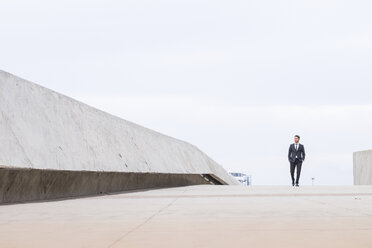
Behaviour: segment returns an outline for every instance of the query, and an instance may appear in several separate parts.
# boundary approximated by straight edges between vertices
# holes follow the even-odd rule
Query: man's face
[[[299,138],[297,137],[294,138],[295,143],[298,143],[299,142]]]

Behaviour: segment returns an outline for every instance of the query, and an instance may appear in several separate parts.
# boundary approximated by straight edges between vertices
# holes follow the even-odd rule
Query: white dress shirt
[[[297,151],[299,147],[300,143],[294,143],[295,150]],[[297,158],[298,158],[297,154],[296,157]]]

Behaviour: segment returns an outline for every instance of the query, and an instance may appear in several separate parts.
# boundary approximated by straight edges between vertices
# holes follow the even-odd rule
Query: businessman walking
[[[305,152],[304,145],[303,145],[299,143],[300,139],[300,135],[295,135],[294,140],[296,142],[290,145],[288,155],[288,159],[290,163],[290,172],[292,180],[292,186],[294,186],[298,187],[299,185],[299,181],[301,170],[302,164],[305,159]],[[295,181],[294,175],[295,167],[297,172],[296,179]]]

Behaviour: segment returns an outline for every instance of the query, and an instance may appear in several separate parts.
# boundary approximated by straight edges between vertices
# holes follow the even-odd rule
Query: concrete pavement
[[[200,185],[182,187],[130,192],[126,193],[57,201],[30,203],[0,206],[0,247],[179,247],[283,247],[288,248],[297,247],[354,247],[372,247],[372,186],[305,186],[298,188],[287,186],[255,186],[249,187],[225,185]]]

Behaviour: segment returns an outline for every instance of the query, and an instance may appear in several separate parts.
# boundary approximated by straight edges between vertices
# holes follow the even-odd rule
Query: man
[[[294,139],[295,143],[291,144],[289,148],[288,157],[288,159],[290,163],[290,172],[292,180],[292,186],[294,186],[298,187],[299,185],[299,180],[301,171],[302,163],[305,159],[305,150],[303,145],[299,143],[300,139],[300,135],[295,135]],[[295,182],[294,173],[296,167],[297,173],[296,180]]]

